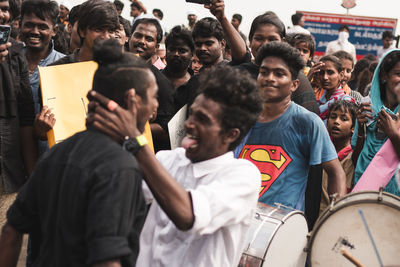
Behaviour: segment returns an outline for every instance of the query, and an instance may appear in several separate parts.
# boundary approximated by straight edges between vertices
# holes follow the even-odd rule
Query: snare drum
[[[310,265],[314,267],[319,266],[327,267],[332,266],[338,267],[343,266],[355,266],[349,261],[339,252],[341,248],[345,249],[353,256],[366,266],[380,266],[378,259],[359,211],[362,210],[384,266],[396,265],[400,263],[400,198],[388,193],[373,191],[366,191],[354,193],[347,195],[335,203],[331,205],[331,207],[324,211],[318,220],[311,235],[309,246],[309,259]]]
[[[307,244],[307,238],[308,228],[306,220],[302,212],[281,206],[277,207],[267,205],[259,202],[246,237],[246,246],[240,261],[239,266],[244,267],[259,267],[280,266],[278,267],[294,266],[305,267],[306,253],[303,251]]]

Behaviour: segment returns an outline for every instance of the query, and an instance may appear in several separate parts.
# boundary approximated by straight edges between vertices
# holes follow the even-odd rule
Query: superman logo
[[[243,158],[248,160],[255,164],[258,168],[261,173],[262,181],[259,196],[260,197],[265,193],[290,163],[292,160],[284,150],[281,146],[263,145],[245,145],[240,153],[239,158]]]

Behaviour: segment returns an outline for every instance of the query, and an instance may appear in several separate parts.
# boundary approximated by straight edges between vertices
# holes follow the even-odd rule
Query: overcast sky
[[[346,10],[341,6],[342,0],[225,0],[226,12],[229,20],[234,13],[240,13],[243,17],[243,21],[240,29],[247,35],[252,21],[256,16],[270,10],[275,12],[287,26],[292,26],[290,18],[297,10],[342,14],[346,14]],[[186,13],[187,11],[194,8],[198,11],[200,17],[209,16],[210,14],[202,5],[185,3],[185,0],[141,0],[149,12],[154,8],[160,8],[164,13],[164,17],[163,21],[167,28],[171,28],[177,24],[187,24]],[[380,17],[400,19],[400,0],[356,0],[357,6],[350,10],[350,14],[355,15]],[[130,10],[130,2],[127,0],[121,0],[126,4],[122,15],[131,21],[129,14]],[[72,3],[79,3],[84,2],[81,0],[68,0]],[[399,34],[398,26],[395,33]]]

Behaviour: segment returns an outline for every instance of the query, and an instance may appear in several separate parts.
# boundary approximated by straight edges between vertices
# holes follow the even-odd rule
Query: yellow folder
[[[47,105],[55,115],[56,121],[54,128],[47,133],[49,148],[78,132],[86,129],[85,122],[87,111],[88,100],[86,96],[88,92],[92,87],[92,83],[95,72],[97,68],[97,63],[93,61],[74,63],[55,66],[39,67],[43,105]],[[149,123],[147,123],[145,129],[145,135],[148,141],[150,148],[154,151],[151,133]]]

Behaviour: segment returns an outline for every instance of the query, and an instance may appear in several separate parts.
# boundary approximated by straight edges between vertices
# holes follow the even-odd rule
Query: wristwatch
[[[128,136],[125,137],[122,147],[124,151],[125,150],[129,152],[133,155],[135,155],[139,150],[139,149],[147,144],[148,144],[147,140],[144,135],[141,135],[134,138],[131,138]]]

